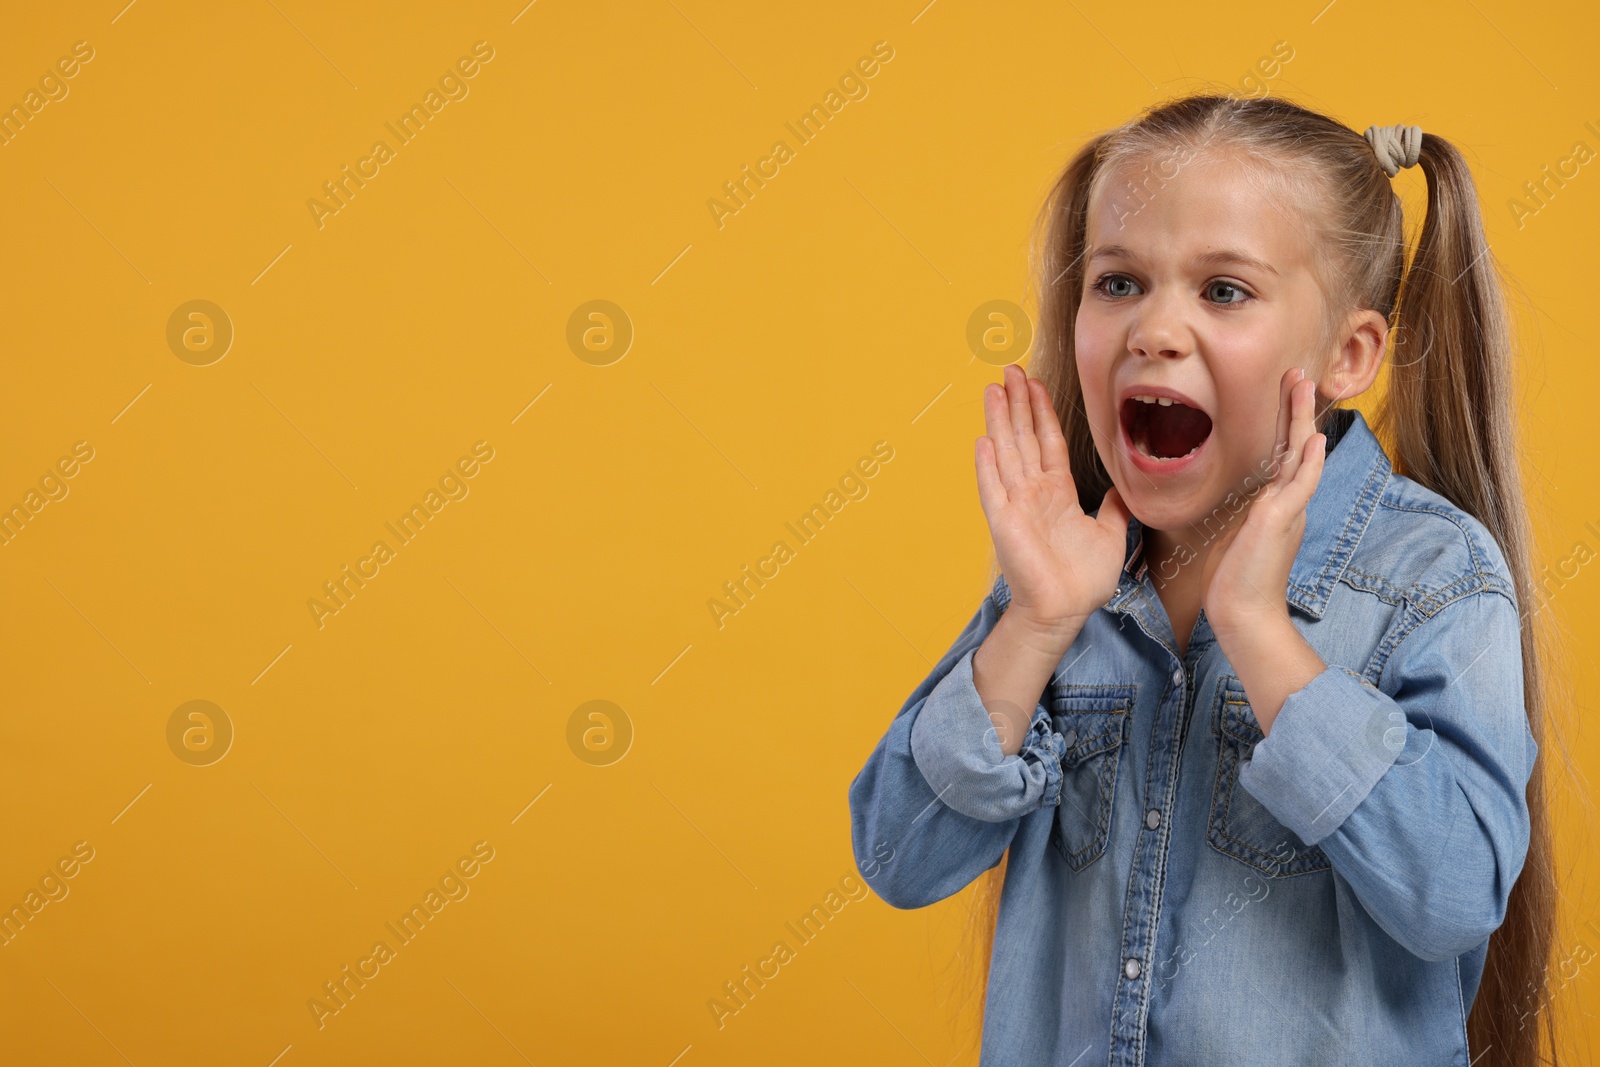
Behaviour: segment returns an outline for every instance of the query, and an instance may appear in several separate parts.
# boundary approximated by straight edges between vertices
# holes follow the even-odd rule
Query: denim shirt
[[[1020,753],[1005,756],[973,681],[972,657],[1010,601],[1003,574],[945,655],[905,702],[848,789],[855,859],[865,881],[894,908],[920,908],[954,895],[1009,854],[994,943],[980,1056],[983,1067],[1166,1067],[1181,1064],[1469,1065],[1466,1020],[1530,838],[1525,792],[1538,749],[1525,717],[1518,604],[1502,551],[1482,524],[1436,493],[1397,473],[1358,410],[1334,409],[1325,464],[1286,590],[1290,620],[1328,666],[1285,701],[1265,738],[1246,692],[1201,612],[1183,656],[1155,587],[1175,561],[1145,561],[1142,524],[1132,520],[1120,590],[1087,621],[1044,689]]]

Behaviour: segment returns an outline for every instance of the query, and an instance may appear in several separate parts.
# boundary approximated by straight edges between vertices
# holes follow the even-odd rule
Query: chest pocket
[[[1117,780],[1135,701],[1135,685],[1066,685],[1052,684],[1049,699],[1053,726],[1066,742],[1066,752],[1062,762],[1063,787],[1050,838],[1052,844],[1074,871],[1081,870],[1104,853],[1110,832]]]
[[[1208,838],[1211,847],[1272,877],[1286,877],[1330,869],[1331,862],[1320,848],[1305,845],[1295,833],[1278,822],[1259,801],[1239,784],[1240,763],[1250,757],[1256,744],[1265,738],[1237,676],[1226,675],[1220,680],[1220,695],[1212,719],[1213,733],[1219,735],[1219,752]]]

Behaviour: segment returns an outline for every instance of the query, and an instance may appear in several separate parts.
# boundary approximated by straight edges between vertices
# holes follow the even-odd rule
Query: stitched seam
[[[1162,822],[1162,837],[1157,841],[1158,857],[1156,880],[1162,891],[1156,895],[1146,930],[1147,943],[1153,953],[1158,942],[1159,928],[1165,897],[1166,877],[1170,859],[1173,822],[1170,818]],[[1199,691],[1196,687],[1192,700],[1179,710],[1178,739],[1165,784],[1165,796],[1171,797],[1176,795],[1190,722],[1199,709]],[[1139,1023],[1135,1043],[1138,1063],[1142,1064],[1147,1043],[1148,1019],[1152,997],[1149,986],[1155,975],[1145,974],[1145,993],[1140,999]]]
[[[1407,601],[1395,617],[1375,648],[1365,671],[1381,681],[1387,670],[1388,663],[1398,647],[1427,617],[1418,612],[1414,603]]]
[[[1368,681],[1362,674],[1347,667],[1339,665],[1339,668],[1362,684],[1366,688],[1374,689],[1375,691],[1382,692],[1379,687]]]
[[[1404,591],[1381,576],[1364,572],[1351,566],[1347,566],[1341,580],[1353,589],[1371,594],[1388,603],[1399,604],[1404,596]],[[1371,585],[1361,585],[1351,580],[1352,576],[1367,580]]]
[[[1456,526],[1466,544],[1474,570],[1481,573],[1484,569],[1484,562],[1481,558],[1471,532],[1458,516],[1459,512],[1429,504],[1404,504],[1397,501],[1382,501],[1380,505],[1395,511],[1403,511],[1436,515]]]
[[[1072,690],[1084,690],[1089,694],[1102,693],[1111,698],[1121,697],[1125,699],[1131,698],[1136,686],[1123,684],[1073,684],[1067,683],[1054,686],[1058,696],[1063,695]],[[1117,705],[1115,710],[1126,711],[1124,705]],[[1111,709],[1093,709],[1099,711],[1105,712]]]
[[[1398,635],[1391,644],[1387,636],[1382,644],[1390,645],[1379,668],[1379,679],[1387,670],[1388,664],[1405,640],[1418,630],[1422,623],[1437,617],[1438,611],[1425,617],[1417,618]],[[1499,588],[1486,587],[1468,595],[1500,595],[1505,597],[1515,610],[1516,604],[1515,599]],[[1467,597],[1463,596],[1452,600],[1451,605]],[[1377,662],[1376,654],[1373,661]]]
[[[1291,581],[1288,588],[1301,593],[1307,604],[1301,606],[1313,611],[1318,618],[1326,610],[1328,595],[1346,568],[1368,527],[1391,481],[1392,466],[1379,443],[1376,456],[1347,519],[1312,589],[1306,589]],[[1326,587],[1328,594],[1321,592]]]
[[[1130,918],[1135,910],[1134,904],[1141,888],[1135,879],[1130,878],[1124,896],[1122,911],[1123,917],[1117,946],[1120,954],[1121,946],[1127,943],[1130,927]],[[1117,1046],[1117,1030],[1125,995],[1125,983],[1119,979],[1116,984],[1108,1033],[1108,1045],[1114,1057]],[[1135,1040],[1135,1050],[1138,1054],[1138,1062],[1142,1062],[1143,1026]],[[1137,834],[1134,839],[1133,849],[1136,857],[1140,844]],[[1160,894],[1158,894],[1152,912],[1160,912]],[[1158,881],[1164,877],[1164,864],[1157,872]],[[1147,1008],[1148,994],[1142,999]],[[1141,586],[1138,597],[1144,600]]]
[[[1275,861],[1272,868],[1262,867],[1249,858],[1235,853],[1224,853],[1239,859],[1273,877],[1312,872],[1330,867],[1331,861],[1316,864],[1316,857],[1320,855],[1326,860],[1325,854],[1316,846],[1309,846],[1311,850],[1290,861]],[[1238,789],[1239,756],[1236,750],[1228,753],[1228,772],[1226,776],[1229,782],[1227,801],[1218,835],[1241,848],[1257,855],[1264,856],[1271,855],[1250,844],[1229,834],[1227,829],[1233,795]],[[1219,759],[1219,787],[1222,776],[1221,763]],[[1312,861],[1308,865],[1301,861]],[[1216,793],[1214,788],[1214,805]]]
[[[1250,721],[1246,720],[1242,713],[1234,713],[1234,717],[1247,732],[1243,735],[1229,732],[1227,727],[1229,716],[1224,710],[1223,721],[1223,733],[1233,737],[1244,744],[1254,744],[1265,738],[1264,731],[1260,730],[1259,725],[1252,725]],[[1224,708],[1231,706],[1248,707],[1248,700],[1241,700],[1227,699],[1224,704]],[[1250,736],[1250,731],[1260,735],[1259,737]],[[1252,719],[1254,718],[1252,709]]]
[[[1413,599],[1419,609],[1429,616],[1437,614],[1455,601],[1482,591],[1508,592],[1509,586],[1496,575],[1484,572],[1476,572],[1459,578],[1439,590],[1424,594],[1418,585],[1407,591],[1408,599]]]
[[[1214,783],[1211,819],[1208,828],[1208,841],[1218,852],[1240,861],[1271,877],[1283,877],[1314,872],[1330,868],[1332,862],[1318,846],[1312,846],[1289,861],[1278,860],[1269,853],[1229,833],[1228,828],[1234,794],[1241,788],[1238,779],[1240,763],[1238,744],[1258,744],[1258,740],[1246,741],[1228,730],[1228,706],[1249,707],[1249,702],[1242,686],[1234,676],[1225,675],[1218,680],[1220,704],[1217,717],[1220,733],[1217,774]],[[1244,855],[1223,845],[1219,837],[1251,855]],[[1227,784],[1226,801],[1221,800],[1224,780]],[[1264,866],[1253,857],[1261,857],[1272,866]],[[1241,726],[1250,727],[1240,713]],[[1246,699],[1233,699],[1236,693]],[[1364,685],[1372,687],[1357,675]],[[1219,804],[1223,810],[1218,818]],[[1340,668],[1353,675],[1348,668]]]
[[[1114,743],[1098,750],[1081,752],[1075,766],[1122,744],[1126,730],[1124,724],[1131,715],[1136,697],[1136,686],[1076,685],[1057,685],[1048,710],[1052,718],[1065,718],[1070,725],[1070,716],[1089,715],[1102,716],[1106,715],[1123,716],[1123,720],[1115,720],[1110,729],[1088,736],[1079,736],[1070,748],[1075,751],[1093,742],[1098,743],[1114,735],[1118,738]],[[1086,690],[1085,699],[1097,699],[1102,693],[1113,693],[1121,702],[1109,708],[1097,707],[1080,709],[1058,710],[1056,704],[1066,703],[1064,690]]]
[[[1098,807],[1099,821],[1095,829],[1094,839],[1080,849],[1067,853],[1070,862],[1097,848],[1103,849],[1109,838],[1111,802],[1117,769],[1120,764],[1120,744],[1099,754],[1103,756],[1113,751],[1119,752],[1119,759],[1100,759],[1095,768],[1099,786]],[[1074,871],[1081,869],[1074,864]]]
[[[1104,691],[1110,688],[1127,695],[1125,701],[1112,707],[1072,712],[1051,712],[1052,715],[1090,714],[1123,716],[1116,720],[1116,741],[1096,752],[1080,754],[1070,768],[1066,765],[1067,753],[1062,756],[1061,800],[1065,800],[1067,771],[1080,771],[1093,759],[1099,787],[1095,832],[1091,841],[1082,848],[1072,851],[1067,847],[1064,834],[1058,826],[1056,836],[1060,844],[1058,848],[1075,872],[1082,869],[1077,862],[1081,857],[1097,848],[1103,853],[1109,837],[1110,817],[1117,770],[1120,765],[1135,688],[1131,686],[1078,685],[1056,687],[1060,689],[1070,689]],[[1112,734],[1107,732],[1088,739],[1098,741]]]

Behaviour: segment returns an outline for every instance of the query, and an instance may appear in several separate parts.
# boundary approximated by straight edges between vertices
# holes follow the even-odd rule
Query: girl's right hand
[[[1080,505],[1065,439],[1044,385],[1013,364],[1004,369],[1005,387],[992,383],[985,387],[984,400],[987,435],[976,440],[976,463],[979,494],[999,561],[1012,594],[1008,614],[1018,616],[1035,632],[1072,639],[1087,618],[1116,592],[1125,558],[1127,526],[1131,516],[1114,485],[1105,493],[1097,518],[1087,514]]]

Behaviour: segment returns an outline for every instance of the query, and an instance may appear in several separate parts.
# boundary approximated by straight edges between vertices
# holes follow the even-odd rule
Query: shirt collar
[[[1359,409],[1335,407],[1330,414],[1326,430],[1328,441],[1323,471],[1307,509],[1307,520],[1302,542],[1291,569],[1287,587],[1287,602],[1320,620],[1333,589],[1362,536],[1392,472],[1392,465]],[[1149,568],[1144,554],[1144,526],[1134,517],[1128,527],[1123,578],[1119,591],[1105,604],[1107,609],[1118,613],[1139,593]]]

